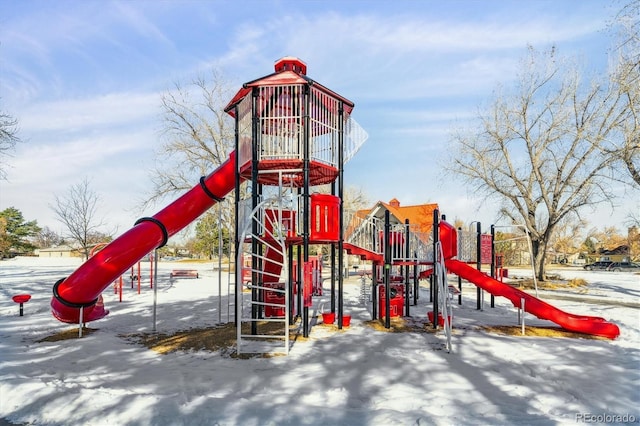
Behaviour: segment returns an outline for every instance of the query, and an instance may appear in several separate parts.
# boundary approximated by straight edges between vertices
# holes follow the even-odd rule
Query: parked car
[[[614,262],[610,261],[596,261],[596,262],[583,266],[583,269],[591,271],[596,270],[605,270]]]
[[[640,263],[628,262],[613,262],[607,267],[607,271],[618,272],[625,271],[640,272]]]

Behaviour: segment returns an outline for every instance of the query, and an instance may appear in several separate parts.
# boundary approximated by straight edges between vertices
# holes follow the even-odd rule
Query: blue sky
[[[309,76],[356,103],[353,116],[369,135],[368,141],[346,167],[346,184],[361,187],[372,201],[398,198],[403,205],[437,202],[448,218],[495,223],[495,209],[477,199],[458,183],[443,177],[440,164],[446,153],[450,129],[470,119],[499,83],[508,87],[528,43],[541,50],[555,44],[563,55],[577,56],[590,70],[605,71],[612,39],[605,27],[620,7],[620,3],[596,0],[504,1],[353,0],[349,1],[29,1],[0,0],[0,110],[19,118],[22,142],[9,162],[8,181],[0,181],[0,210],[14,205],[28,219],[62,232],[50,208],[55,198],[86,177],[101,198],[101,211],[107,223],[124,233],[140,216],[156,213],[164,204],[142,211],[136,208],[151,188],[149,171],[154,165],[154,150],[160,143],[161,118],[160,97],[178,81],[185,83],[218,68],[237,90],[244,83],[272,72],[274,61],[284,56],[297,56],[307,63]],[[614,210],[604,206],[594,213],[585,211],[592,225],[600,228],[621,222],[638,204],[638,194],[632,194]]]

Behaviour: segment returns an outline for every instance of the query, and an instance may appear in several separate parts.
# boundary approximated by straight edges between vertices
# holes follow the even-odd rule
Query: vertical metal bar
[[[481,257],[481,223],[476,221],[476,266],[478,271],[481,271],[482,260]],[[477,287],[477,310],[482,310],[482,289],[479,287]]]
[[[259,149],[258,145],[261,141],[259,139],[261,134],[259,110],[258,106],[259,92],[260,88],[255,88],[252,92],[252,131],[251,172],[252,176],[251,187],[251,212],[258,206],[258,195],[259,187],[258,176],[259,154]],[[252,269],[252,283],[251,298],[252,302],[258,301],[259,297],[259,292],[256,286],[258,284],[258,275],[256,272],[259,267],[257,257],[253,255],[258,252],[258,243],[255,237],[258,232],[258,225],[256,220],[252,218],[251,228],[252,227],[251,255]],[[257,334],[257,320],[260,313],[256,303],[251,303],[251,335]]]
[[[153,290],[154,284],[154,277],[155,279],[153,267],[154,263],[154,259],[155,259],[154,255],[149,254],[150,266],[150,288],[152,288]]]
[[[223,224],[222,205],[218,203],[219,216],[218,231],[218,323],[222,323],[222,263],[223,247],[222,234]]]
[[[390,214],[389,210],[385,210],[384,237],[384,274],[385,296],[385,328],[390,329],[390,279],[391,257],[390,232]]]
[[[293,325],[294,319],[294,291],[295,281],[293,280],[294,274],[293,250],[293,246],[291,245],[287,248],[288,252],[288,259],[287,257],[289,275],[288,273],[288,281],[287,286],[289,294],[289,323]]]
[[[234,220],[233,229],[234,239],[233,243],[234,247],[234,253],[236,257],[235,263],[235,281],[236,287],[234,293],[234,323],[238,329],[239,334],[240,326],[239,320],[240,316],[241,302],[240,298],[242,293],[242,270],[244,265],[242,261],[239,237],[239,222],[240,190],[241,186],[240,173],[240,158],[241,154],[240,139],[240,111],[237,104],[234,109],[235,111],[235,123],[234,142],[236,155],[234,161],[235,178],[234,197]],[[231,252],[228,260],[231,262]],[[238,343],[239,346],[239,338]]]
[[[343,156],[344,132],[344,107],[341,101],[338,107],[338,145],[337,149],[338,159],[338,196],[340,201],[339,210],[339,219],[338,258],[338,266],[340,271],[342,270],[344,261],[343,257],[344,253],[344,225],[343,221],[344,209],[344,160]],[[342,330],[343,324],[343,317],[344,281],[340,272],[338,280],[338,328]]]
[[[336,312],[336,297],[335,293],[336,289],[336,244],[331,244],[330,249],[331,267],[330,276],[330,280],[331,293],[330,298],[331,312],[334,313]],[[336,183],[334,180],[331,184],[331,194],[336,196]],[[342,217],[341,213],[339,219],[340,221]],[[342,205],[342,200],[340,200],[340,201]]]
[[[418,261],[418,255],[415,251],[414,256],[416,260],[413,267],[413,273],[414,293],[413,302],[414,306],[417,306],[419,297],[419,277],[418,266],[419,268]]]
[[[496,269],[495,256],[496,258],[495,249],[495,226],[493,223],[490,227],[491,241],[491,277],[496,279]],[[491,293],[490,300],[490,307],[493,308],[495,307],[495,296]]]
[[[152,330],[155,334],[156,331],[157,311],[157,286],[156,284],[153,288],[153,323]],[[154,258],[158,259],[157,258],[157,249],[155,249],[154,253]],[[156,261],[155,268],[156,276],[157,278],[157,259]]]
[[[521,324],[521,329],[522,335],[525,335],[525,299],[523,298],[521,298],[521,307],[522,311]]]
[[[376,264],[372,261],[371,265],[372,269],[372,284],[371,282],[372,290],[372,319],[378,318],[378,311],[377,313],[378,305],[378,269]]]
[[[309,258],[310,206],[310,146],[311,142],[310,123],[310,119],[309,110],[311,106],[310,98],[310,85],[304,85],[304,107],[305,105],[303,120],[303,209],[304,213],[303,218],[303,255],[304,263],[308,262]],[[307,306],[303,306],[303,336],[308,338],[309,332],[309,310]]]
[[[438,283],[439,278],[436,272],[436,263],[438,262],[438,258],[439,228],[439,210],[435,209],[433,213],[433,268],[431,276],[432,280],[433,308],[433,328],[437,329],[438,325],[439,311],[438,291],[439,281]]]
[[[84,306],[81,306],[79,312],[79,337],[80,339],[83,335],[84,317]]]
[[[404,267],[405,293],[405,316],[409,316],[410,314],[409,308],[410,304],[410,292],[411,286],[409,280],[409,267],[408,260],[409,262],[410,242],[409,240],[410,236],[410,230],[409,219],[405,219],[405,263]]]
[[[458,278],[458,291],[459,289],[458,298],[458,305],[462,305],[462,279],[459,275]],[[458,243],[459,245],[461,241],[461,237],[460,237],[462,229],[461,227],[458,227]],[[458,253],[460,253],[460,248],[458,248]]]

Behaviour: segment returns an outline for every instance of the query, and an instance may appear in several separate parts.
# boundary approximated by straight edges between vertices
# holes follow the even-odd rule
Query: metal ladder
[[[245,353],[274,354],[279,353],[288,354],[290,345],[289,332],[289,293],[284,285],[282,289],[272,285],[265,285],[265,278],[271,283],[288,282],[287,255],[285,240],[287,231],[284,227],[282,218],[283,202],[282,195],[262,201],[244,218],[240,228],[240,249],[236,255],[235,289],[240,296],[239,316],[237,322],[237,354]],[[250,283],[244,287],[243,278],[244,260],[243,256],[250,256],[251,262],[248,268],[252,278]],[[281,272],[279,276],[270,276],[264,272],[266,262],[279,265]],[[282,314],[267,316],[263,314],[268,310]],[[275,215],[265,214],[267,208],[277,211]],[[256,241],[257,252],[252,252],[252,241]],[[267,249],[277,256],[266,258]],[[242,287],[251,291],[251,293],[244,292]],[[249,250],[244,249],[245,246],[249,246]]]

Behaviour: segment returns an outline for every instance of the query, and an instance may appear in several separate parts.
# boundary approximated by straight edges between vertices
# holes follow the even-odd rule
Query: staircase
[[[240,296],[239,314],[237,324],[237,353],[265,353],[274,354],[278,353],[289,354],[289,293],[286,285],[288,281],[286,235],[283,224],[283,197],[275,197],[263,201],[244,218],[239,240],[242,248],[237,257],[236,265],[243,265],[243,258],[249,257],[250,261],[244,269],[252,277],[244,288],[249,291],[243,291],[242,268],[236,269],[236,290]]]

